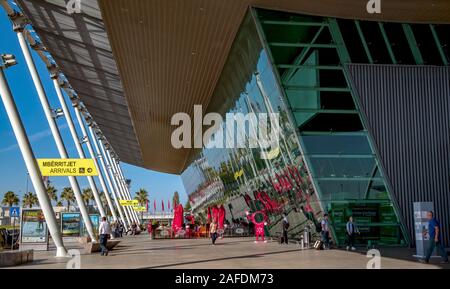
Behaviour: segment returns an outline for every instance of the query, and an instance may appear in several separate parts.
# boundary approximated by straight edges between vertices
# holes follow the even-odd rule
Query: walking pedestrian
[[[328,214],[326,213],[325,212],[324,217],[321,223],[321,235],[324,247],[324,249],[330,249],[330,242],[329,227],[329,223]]]
[[[356,224],[357,223],[354,223],[352,215],[351,217],[350,215],[349,220],[346,225],[347,244],[346,248],[347,252],[351,247],[352,252],[353,251],[357,250],[356,249],[354,246],[356,233],[357,234],[360,234],[359,230]]]
[[[288,244],[288,229],[290,224],[289,224],[286,213],[283,213],[282,216],[283,217],[282,222],[282,233],[281,244]]]
[[[107,242],[110,237],[111,231],[110,225],[108,222],[106,217],[103,217],[99,227],[99,231],[101,251],[101,256],[108,256]]]
[[[442,244],[442,237],[440,224],[436,217],[434,216],[434,212],[430,211],[426,214],[429,220],[428,225],[428,230],[424,232],[424,235],[428,235],[429,239],[429,245],[427,249],[425,260],[422,260],[426,263],[429,263],[430,258],[432,254],[435,249],[439,252],[442,258],[441,263],[445,264],[449,263],[448,255],[445,249]]]
[[[212,245],[215,245],[215,243],[217,239],[218,235],[217,230],[217,224],[215,220],[211,223],[210,228],[210,233],[212,241]]]

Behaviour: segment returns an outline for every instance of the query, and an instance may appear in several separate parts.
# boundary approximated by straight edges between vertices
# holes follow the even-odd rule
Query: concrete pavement
[[[126,268],[139,269],[143,268],[212,269],[307,269],[344,268],[365,269],[369,259],[364,250],[353,252],[335,249],[326,251],[306,250],[301,250],[297,244],[281,245],[275,242],[261,243],[254,244],[254,238],[231,238],[219,239],[216,246],[212,246],[209,239],[149,240],[148,234],[136,236],[129,236],[122,238],[122,242],[106,257],[102,257],[98,254],[86,255],[81,254],[81,269],[113,269]],[[415,251],[405,248],[381,248],[381,268],[409,268],[413,269],[424,268],[450,268],[448,265],[441,266],[438,260],[433,260],[431,264],[423,264],[416,261],[412,256]],[[55,259],[53,251],[35,253],[33,262],[14,268],[35,269],[66,268],[68,259]],[[79,245],[73,243],[68,245],[69,249],[80,249]]]

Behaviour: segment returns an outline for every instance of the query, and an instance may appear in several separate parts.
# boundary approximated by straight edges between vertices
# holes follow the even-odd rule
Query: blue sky
[[[19,64],[6,70],[6,76],[36,157],[41,158],[60,158],[52,137],[34,86],[18,43],[16,35],[12,30],[11,25],[4,10],[0,8],[0,53],[11,53],[15,55]],[[25,192],[27,187],[27,175],[25,165],[6,114],[3,104],[0,104],[0,199],[5,192],[11,190],[22,196]],[[166,203],[172,196],[174,191],[178,191],[184,204],[187,198],[180,176],[165,174],[152,171],[126,164],[122,164],[125,176],[132,180],[131,192],[135,192],[141,188],[145,188],[149,193],[151,201],[157,199],[157,206],[161,207],[161,199]],[[53,108],[59,108],[58,100],[44,64],[35,54],[35,60],[50,103]],[[60,118],[58,124],[70,157],[77,158],[77,152],[64,119]],[[60,191],[69,184],[67,177],[55,177],[50,179],[55,187]],[[78,178],[82,188],[88,187],[87,178]],[[28,182],[28,191],[34,191],[30,182]],[[97,186],[100,190],[100,185],[97,179]],[[85,155],[89,155],[85,147]]]

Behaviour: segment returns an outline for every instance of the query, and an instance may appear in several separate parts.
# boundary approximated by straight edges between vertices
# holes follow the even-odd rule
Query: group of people
[[[125,230],[124,224],[120,221],[114,222],[111,226],[106,217],[102,217],[99,227],[99,241],[101,249],[101,256],[108,256],[107,242],[111,237],[118,238],[123,236]],[[136,235],[140,231],[138,226],[134,221],[129,229],[125,233],[125,235],[131,232],[131,235]]]

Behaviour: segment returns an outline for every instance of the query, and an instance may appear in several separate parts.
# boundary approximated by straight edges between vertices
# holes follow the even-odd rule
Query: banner
[[[37,159],[37,160],[42,176],[48,177],[63,176],[99,176],[95,166],[93,159]]]
[[[44,215],[41,209],[23,209],[22,212],[21,235],[21,243],[47,243],[48,239],[47,240],[48,232],[47,225],[45,221]]]
[[[120,205],[123,206],[133,206],[131,207],[139,206],[139,204],[138,200],[119,200]]]
[[[62,236],[65,237],[80,237],[81,235],[81,214],[79,213],[62,213],[61,216],[61,226]]]

